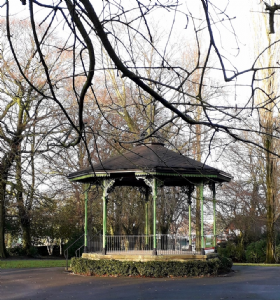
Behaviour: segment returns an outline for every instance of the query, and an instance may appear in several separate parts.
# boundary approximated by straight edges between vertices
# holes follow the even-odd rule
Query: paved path
[[[87,277],[73,275],[65,273],[62,268],[34,269],[18,269],[0,270],[0,300],[41,300],[50,299],[55,300],[60,299],[102,300],[104,299],[141,300],[155,299],[164,300],[174,300],[178,299],[191,300],[222,300],[231,299],[246,300],[251,299],[258,300],[262,299],[269,300],[280,300],[280,267],[246,267],[236,266],[230,276],[226,277],[200,278],[164,278],[160,279],[146,278],[109,278]]]

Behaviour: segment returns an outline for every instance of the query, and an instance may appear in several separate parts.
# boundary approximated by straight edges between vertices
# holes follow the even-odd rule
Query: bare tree
[[[216,5],[207,0],[196,1],[187,7],[178,1],[130,1],[125,8],[120,1],[103,1],[101,6],[89,0],[69,0],[49,2],[30,0],[21,2],[28,4],[30,13],[29,18],[32,28],[37,57],[44,70],[44,84],[48,87],[46,92],[35,90],[42,96],[55,103],[64,114],[68,122],[63,131],[64,136],[59,139],[61,146],[68,147],[77,145],[81,141],[87,142],[84,115],[87,96],[90,91],[101,115],[105,118],[107,110],[99,104],[98,90],[100,87],[95,80],[99,72],[110,72],[115,79],[118,75],[131,89],[137,91],[163,110],[164,119],[159,121],[155,120],[149,135],[153,135],[157,130],[163,130],[175,121],[186,124],[198,134],[203,125],[209,132],[208,153],[212,152],[214,139],[221,140],[220,154],[226,146],[236,141],[252,145],[264,150],[271,155],[279,156],[278,149],[264,146],[262,140],[272,135],[275,140],[279,140],[279,131],[268,132],[251,127],[251,120],[259,114],[260,108],[269,110],[269,104],[277,102],[278,97],[271,97],[271,91],[268,85],[262,87],[264,97],[261,104],[256,102],[256,94],[260,87],[259,83],[262,79],[263,70],[269,70],[271,78],[280,67],[276,61],[269,65],[260,66],[259,62],[263,54],[268,52],[278,41],[264,45],[264,49],[259,52],[251,66],[247,69],[239,71],[233,64],[230,57],[225,50],[223,40],[230,35],[222,29],[227,27],[238,49],[238,42],[232,22],[234,16],[227,15],[227,4]],[[67,43],[57,50],[57,55],[68,51],[72,56],[72,64],[69,70],[72,79],[71,86],[74,92],[77,105],[77,112],[75,116],[70,115],[70,108],[62,101],[58,87],[64,79],[53,78],[45,56],[46,38],[50,32],[61,29],[57,20],[61,21],[68,37]],[[247,98],[235,103],[234,96],[229,101],[212,98],[209,102],[202,90],[213,86],[213,81],[209,81],[208,71],[214,76],[223,79],[214,84],[217,91],[222,90],[224,86],[233,85],[237,90],[239,78],[246,73],[252,79],[247,86],[250,92],[246,94]],[[186,43],[190,40],[196,42],[197,57],[195,65],[181,66],[174,57],[169,57],[168,50],[173,47],[179,38],[181,43]],[[2,8],[6,8],[7,34],[14,57],[23,79],[32,87],[32,83],[25,74],[14,48],[14,39],[9,29],[10,19],[10,1],[6,0]],[[140,40],[144,48],[156,53],[157,59],[155,63],[148,66],[143,64],[136,46]],[[134,134],[122,140],[123,124],[114,127],[115,136],[121,136],[113,141],[119,146],[137,141],[143,141],[146,137],[136,139]],[[154,43],[156,33],[152,25],[154,20],[168,24],[166,37],[162,38],[159,45]],[[47,24],[43,35],[38,34],[41,23]],[[37,8],[43,8],[39,17],[34,13]],[[196,89],[188,90],[188,84],[196,85]],[[109,118],[105,119],[108,125],[112,125]],[[203,16],[198,18],[199,10],[203,12]],[[77,80],[82,86],[77,89]],[[156,72],[157,68],[161,70],[160,75]],[[197,35],[202,35],[204,39],[199,39]],[[197,119],[197,111],[201,115]]]
[[[1,113],[0,118],[1,167],[0,182],[1,187],[0,192],[1,196],[0,241],[0,256],[5,257],[4,235],[6,203],[6,192],[16,195],[16,204],[18,212],[19,223],[23,234],[23,246],[28,254],[31,246],[30,226],[31,210],[35,196],[34,192],[35,186],[35,167],[34,160],[36,150],[38,153],[46,151],[48,147],[44,142],[49,130],[51,133],[56,124],[49,121],[54,114],[54,110],[46,101],[48,93],[46,89],[45,75],[36,55],[36,49],[31,32],[31,28],[27,22],[21,22],[15,20],[9,24],[9,30],[13,30],[13,37],[16,42],[13,45],[13,50],[17,57],[17,62],[22,69],[23,75],[17,71],[18,68],[11,54],[9,41],[6,37],[5,31],[6,25],[4,19],[0,19],[1,33],[1,41],[0,88],[1,102],[0,109]],[[66,53],[60,56],[60,61],[52,57],[50,48],[44,48],[45,59],[50,69],[51,78],[59,77],[57,71],[57,67],[63,67],[59,71],[61,76],[65,76],[66,59],[64,59],[62,64],[61,59]],[[50,35],[48,40],[57,45],[57,41],[53,37],[52,41]],[[31,170],[29,175],[26,169],[29,164],[31,165]],[[44,34],[44,27],[37,34]],[[55,138],[59,137],[59,132],[56,131]],[[30,179],[30,183],[27,182],[26,178]],[[46,148],[43,150],[42,144]]]

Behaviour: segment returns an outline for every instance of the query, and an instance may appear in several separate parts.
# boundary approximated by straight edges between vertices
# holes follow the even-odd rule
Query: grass
[[[280,267],[280,264],[273,264],[257,263],[233,263],[233,266],[255,266],[270,267]]]
[[[50,260],[52,259],[44,260],[36,259],[18,260],[14,259],[16,260],[0,260],[0,269],[20,268],[43,268],[60,267],[64,267],[67,265],[66,264],[65,260]]]

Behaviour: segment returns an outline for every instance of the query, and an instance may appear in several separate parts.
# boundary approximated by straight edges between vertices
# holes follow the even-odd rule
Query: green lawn
[[[269,267],[267,266],[272,267],[280,267],[280,264],[273,264],[257,263],[233,263],[233,266],[258,266]]]
[[[44,260],[40,259],[28,259],[24,260],[0,260],[0,269],[19,268],[40,268],[59,267],[65,267],[66,265],[66,261],[64,260],[54,260],[48,259]]]

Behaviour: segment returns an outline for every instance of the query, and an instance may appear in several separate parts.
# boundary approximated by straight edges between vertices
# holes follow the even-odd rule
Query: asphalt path
[[[222,300],[231,299],[246,300],[251,299],[280,300],[280,267],[257,267],[233,266],[234,271],[227,276],[196,278],[150,278],[92,277],[87,277],[74,275],[64,272],[64,268],[18,269],[14,269],[0,270],[0,300],[43,300],[47,299],[58,300],[66,299],[97,300],[109,299],[138,300],[158,299],[163,300],[167,299],[174,300],[178,299],[191,300],[199,299],[212,300]]]

